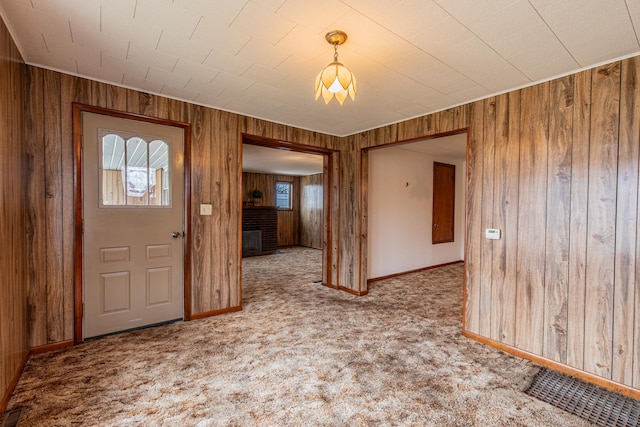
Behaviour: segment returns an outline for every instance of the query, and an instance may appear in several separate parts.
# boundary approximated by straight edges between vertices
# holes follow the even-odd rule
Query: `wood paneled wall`
[[[240,275],[241,241],[240,210],[243,197],[241,186],[241,149],[243,133],[320,147],[333,147],[338,138],[221,111],[38,68],[27,65],[25,76],[26,113],[29,124],[26,128],[26,149],[30,160],[27,181],[27,219],[29,232],[26,240],[29,268],[27,283],[29,311],[28,321],[29,343],[32,347],[73,340],[73,184],[72,117],[72,103],[76,102],[138,114],[190,123],[192,132],[191,156],[192,294],[192,312],[194,317],[224,312],[241,306]],[[208,203],[213,204],[213,216],[199,216],[199,204]],[[337,264],[332,266],[332,275],[339,276]]]
[[[637,248],[638,206],[638,171],[640,136],[640,59],[631,58],[474,104],[472,115],[474,124],[495,115],[495,133],[472,127],[470,142],[470,189],[475,196],[468,203],[468,245],[483,248],[468,254],[467,309],[466,326],[469,331],[559,363],[635,388],[640,388],[639,289],[636,272],[640,268]],[[491,242],[482,240],[480,231],[490,224],[503,230],[503,239]]]
[[[468,147],[465,312],[465,332],[478,339],[586,376],[624,391],[640,389],[640,209],[638,193],[640,152],[640,57],[635,57],[413,120],[384,127],[352,137],[357,147],[366,147],[417,138],[468,127],[469,135]],[[487,228],[502,229],[502,239],[493,241],[484,239],[482,231]],[[366,164],[351,158],[350,168],[364,168],[362,176],[367,177]],[[362,186],[362,206],[366,210],[366,179]],[[366,261],[366,244],[359,255]],[[366,218],[366,211],[354,218]]]
[[[0,20],[0,234],[5,245],[0,252],[0,319],[0,415],[4,411],[11,391],[26,359],[28,334],[26,314],[27,310],[26,279],[26,251],[24,242],[27,232],[24,219],[25,209],[24,165],[34,165],[26,162],[23,136],[24,104],[23,94],[24,78],[24,64],[19,52],[2,20]]]
[[[304,176],[300,177],[300,187],[299,185],[300,194],[299,198],[301,202],[300,211],[300,245],[318,249],[322,249],[323,215],[323,174],[313,174],[315,175]]]
[[[275,206],[276,195],[275,190],[275,182],[289,182],[293,183],[292,206],[292,210],[278,210],[278,246],[294,246],[300,244],[300,199],[297,191],[300,187],[300,178],[295,176],[243,172],[243,201],[247,201],[252,200],[250,194],[255,188],[263,192],[263,198],[255,201],[257,206]]]
[[[240,305],[240,209],[242,197],[240,153],[243,133],[333,149],[331,207],[338,222],[328,227],[333,262],[330,266],[334,284],[356,293],[366,293],[366,196],[366,148],[469,129],[468,163],[465,327],[467,332],[639,390],[640,384],[640,312],[638,183],[640,119],[640,59],[632,58],[527,88],[343,138],[333,137],[27,66],[25,76],[27,175],[28,328],[31,346],[70,340],[73,335],[72,287],[73,283],[73,180],[71,126],[71,105],[73,101],[145,115],[187,122],[192,125],[192,246],[193,314],[217,313]],[[482,237],[484,227],[502,228],[502,240],[488,242]],[[214,204],[213,216],[198,216],[200,203]],[[1,185],[20,186],[21,172],[13,168],[13,184]],[[17,159],[20,148],[1,146]],[[15,202],[16,189],[1,190]],[[4,111],[0,128],[8,126]],[[21,95],[10,96],[11,106]],[[8,84],[4,72],[0,84]],[[9,263],[21,264],[19,256]],[[10,230],[21,229],[18,221]]]

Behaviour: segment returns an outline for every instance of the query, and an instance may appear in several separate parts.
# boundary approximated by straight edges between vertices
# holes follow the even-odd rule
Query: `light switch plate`
[[[200,207],[200,215],[212,215],[212,205],[210,204],[201,204]]]
[[[486,229],[485,234],[485,238],[488,239],[492,240],[496,240],[500,239],[501,231],[500,229]]]

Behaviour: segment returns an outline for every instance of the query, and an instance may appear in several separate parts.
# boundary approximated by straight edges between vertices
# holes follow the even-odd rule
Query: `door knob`
[[[173,231],[175,232],[172,232],[171,237],[175,239],[179,238],[181,236],[181,232],[177,231]]]

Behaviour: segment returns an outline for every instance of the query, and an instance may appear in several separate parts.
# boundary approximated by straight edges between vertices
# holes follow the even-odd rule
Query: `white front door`
[[[183,318],[183,302],[184,158],[184,134],[180,128],[83,112],[83,216],[84,220],[83,257],[84,338],[97,336]]]

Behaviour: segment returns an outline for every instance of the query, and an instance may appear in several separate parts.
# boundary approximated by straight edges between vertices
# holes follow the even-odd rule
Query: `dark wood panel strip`
[[[591,103],[591,71],[586,71],[574,75],[574,103],[572,145],[571,184],[571,200],[569,270],[568,277],[571,294],[567,306],[568,313],[567,326],[567,363],[581,370],[584,366],[584,352],[585,336],[584,325],[586,264],[587,219],[589,146]]]
[[[571,164],[573,97],[573,76],[567,76],[550,82],[549,140],[548,147],[546,237],[544,339],[543,356],[561,363],[566,363],[567,355],[567,307],[569,292],[568,284],[571,195]]]
[[[200,215],[200,204],[213,204],[213,206],[220,206],[212,199],[212,174],[217,173],[212,161],[211,126],[211,112],[204,107],[198,106],[189,106],[190,118],[192,125],[192,162],[193,166],[192,185],[194,194],[198,195],[197,205],[192,207],[193,247],[192,255],[194,266],[192,266],[193,280],[199,285],[193,288],[192,297],[193,310],[192,319],[195,313],[206,312],[212,310],[211,291],[213,284],[213,232],[214,222],[217,212],[210,216]]]
[[[91,99],[90,103],[93,105],[104,108],[108,108],[108,94],[107,89],[108,85],[105,83],[95,81],[91,81]]]
[[[640,296],[636,291],[636,253],[638,222],[638,199],[640,144],[640,58],[636,57],[622,63],[621,75],[620,128],[618,159],[618,171],[616,219],[615,280],[613,317],[613,343],[612,380],[627,384],[633,384],[634,370],[634,360],[640,350],[640,340],[634,346],[635,325],[640,322],[640,312],[635,310],[635,302]]]
[[[496,97],[496,130],[495,150],[494,185],[494,227],[502,230],[501,239],[493,242],[492,293],[491,338],[511,345],[515,344],[516,292],[516,273],[517,267],[516,256],[517,252],[519,152],[520,98],[520,90]]]
[[[523,89],[521,95],[520,160],[518,224],[517,273],[517,297],[516,346],[526,351],[541,355],[543,349],[545,288],[544,290],[546,202],[549,87],[549,82]]]
[[[495,140],[497,131],[496,126],[496,97],[484,99],[483,139],[482,148],[482,174],[479,178],[482,182],[482,198],[480,203],[481,215],[480,223],[481,235],[486,229],[495,227],[493,207],[494,203]],[[492,285],[492,273],[494,240],[487,239],[482,236],[480,240],[480,249],[479,304],[479,334],[490,337],[492,318],[492,304],[499,303],[492,300],[493,292]]]
[[[481,245],[482,233],[481,229],[482,211],[482,190],[483,162],[482,155],[484,112],[484,101],[473,102],[470,114],[470,126],[467,147],[467,174],[466,207],[465,279],[463,313],[463,328],[478,334],[480,326],[480,299]]]
[[[26,238],[27,260],[27,277],[29,346],[35,346],[47,343],[46,290],[46,269],[43,264],[46,257],[45,195],[44,158],[44,102],[44,69],[28,66],[25,79],[26,93],[25,137],[26,143],[26,218],[27,234]]]
[[[232,113],[214,111],[213,128],[214,141],[218,147],[212,151],[215,161],[220,173],[214,180],[214,199],[219,196],[220,209],[218,213],[219,225],[216,244],[219,249],[216,276],[219,282],[213,285],[218,298],[218,307],[223,308],[231,306],[241,305],[241,196],[242,188],[241,184],[242,170],[241,162],[233,160],[241,158],[241,134],[238,129],[238,117]],[[226,242],[238,242],[230,245]]]
[[[119,86],[112,85],[108,85],[107,96],[107,103],[106,107],[111,110],[125,112],[127,108],[127,89]]]
[[[64,336],[64,306],[63,253],[63,223],[62,143],[61,120],[61,74],[56,72],[44,70],[44,128],[48,131],[44,132],[44,159],[45,197],[44,201],[45,217],[45,248],[46,256],[45,261],[47,304],[46,308],[47,324],[47,332],[46,343],[62,341]]]
[[[612,378],[613,312],[613,295],[614,295],[616,200],[619,122],[620,78],[620,62],[603,66],[592,70],[592,107],[589,164],[589,178],[586,279],[585,318],[585,351],[584,370],[605,378]]]

